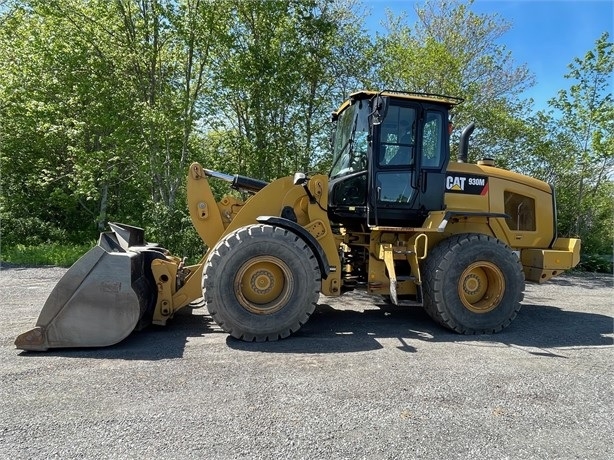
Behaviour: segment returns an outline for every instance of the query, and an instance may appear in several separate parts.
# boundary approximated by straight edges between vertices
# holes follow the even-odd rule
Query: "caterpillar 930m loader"
[[[436,322],[459,333],[492,333],[509,325],[521,307],[525,279],[541,283],[579,263],[580,240],[557,237],[554,189],[544,182],[496,167],[490,159],[471,164],[466,161],[471,125],[461,135],[458,161],[450,161],[448,112],[459,100],[448,97],[408,93],[363,91],[354,94],[334,113],[333,160],[329,176],[296,174],[267,183],[254,179],[210,171],[194,162],[187,176],[188,205],[193,224],[209,250],[198,264],[190,267],[158,246],[145,242],[142,229],[118,224],[111,225],[112,231],[101,234],[99,244],[73,265],[53,290],[43,308],[35,328],[17,337],[16,347],[27,350],[44,350],[55,347],[105,346],[119,342],[135,329],[152,323],[164,325],[176,311],[203,296],[211,318],[233,337],[248,341],[278,340],[296,331],[311,317],[320,293],[333,297],[355,288],[386,297],[389,302],[421,304]],[[230,181],[233,187],[250,193],[245,202],[228,195],[216,203],[208,182],[214,178]]]

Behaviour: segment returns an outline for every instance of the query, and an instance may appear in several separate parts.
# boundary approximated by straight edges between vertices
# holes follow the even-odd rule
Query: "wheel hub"
[[[252,279],[252,283],[251,287],[254,292],[260,295],[264,295],[268,293],[274,288],[275,282],[273,275],[269,272],[265,270],[260,270],[253,275]]]
[[[479,277],[472,273],[465,278],[463,287],[466,294],[470,296],[475,295],[480,290],[481,286]]]
[[[292,292],[293,278],[289,268],[285,262],[275,256],[257,256],[245,262],[235,276],[234,283],[237,298],[242,307],[255,314],[272,314],[282,309],[286,304]]]
[[[499,304],[505,290],[505,280],[501,270],[491,262],[479,261],[470,265],[464,270],[459,279],[458,286],[458,290],[459,296],[465,308],[475,313],[487,313],[494,310]]]

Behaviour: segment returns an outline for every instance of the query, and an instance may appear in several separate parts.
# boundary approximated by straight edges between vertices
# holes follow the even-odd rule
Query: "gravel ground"
[[[214,325],[204,309],[180,312],[166,328],[149,328],[110,348],[62,350],[43,353],[22,353],[12,346],[16,335],[33,326],[46,297],[65,270],[58,268],[5,268],[0,272],[3,306],[0,310],[0,458],[146,458],[345,459],[453,458],[535,459],[560,458],[614,459],[612,419],[614,404],[613,297],[612,276],[564,276],[542,286],[528,284],[523,309],[511,327],[496,335],[471,337],[455,335],[433,324],[420,308],[386,306],[359,293],[337,299],[323,298],[310,322],[292,338],[275,343],[249,344],[231,339]]]

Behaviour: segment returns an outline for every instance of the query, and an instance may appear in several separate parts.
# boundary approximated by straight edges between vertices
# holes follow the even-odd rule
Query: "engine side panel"
[[[470,164],[450,163],[446,180],[446,210],[474,212],[478,211],[496,214],[506,214],[505,218],[488,219],[493,235],[515,249],[530,248],[549,248],[555,238],[556,229],[552,191],[549,185],[541,181],[495,167]]]

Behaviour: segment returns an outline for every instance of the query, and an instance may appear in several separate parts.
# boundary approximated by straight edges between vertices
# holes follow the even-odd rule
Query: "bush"
[[[66,241],[67,233],[64,229],[59,228],[48,222],[46,222],[37,217],[27,217],[15,218],[6,214],[2,216],[2,241],[3,245],[8,246],[22,245],[27,246],[36,246],[50,242],[61,242]]]
[[[205,254],[206,249],[202,240],[194,228],[190,217],[187,210],[170,209],[159,203],[151,205],[152,209],[146,217],[151,223],[145,226],[145,237],[147,241],[154,242],[171,251],[172,254],[181,257],[187,257],[189,265],[195,263]]]
[[[609,273],[613,273],[614,269],[613,260],[613,255],[605,255],[583,254],[578,268],[585,271],[594,272]]]

